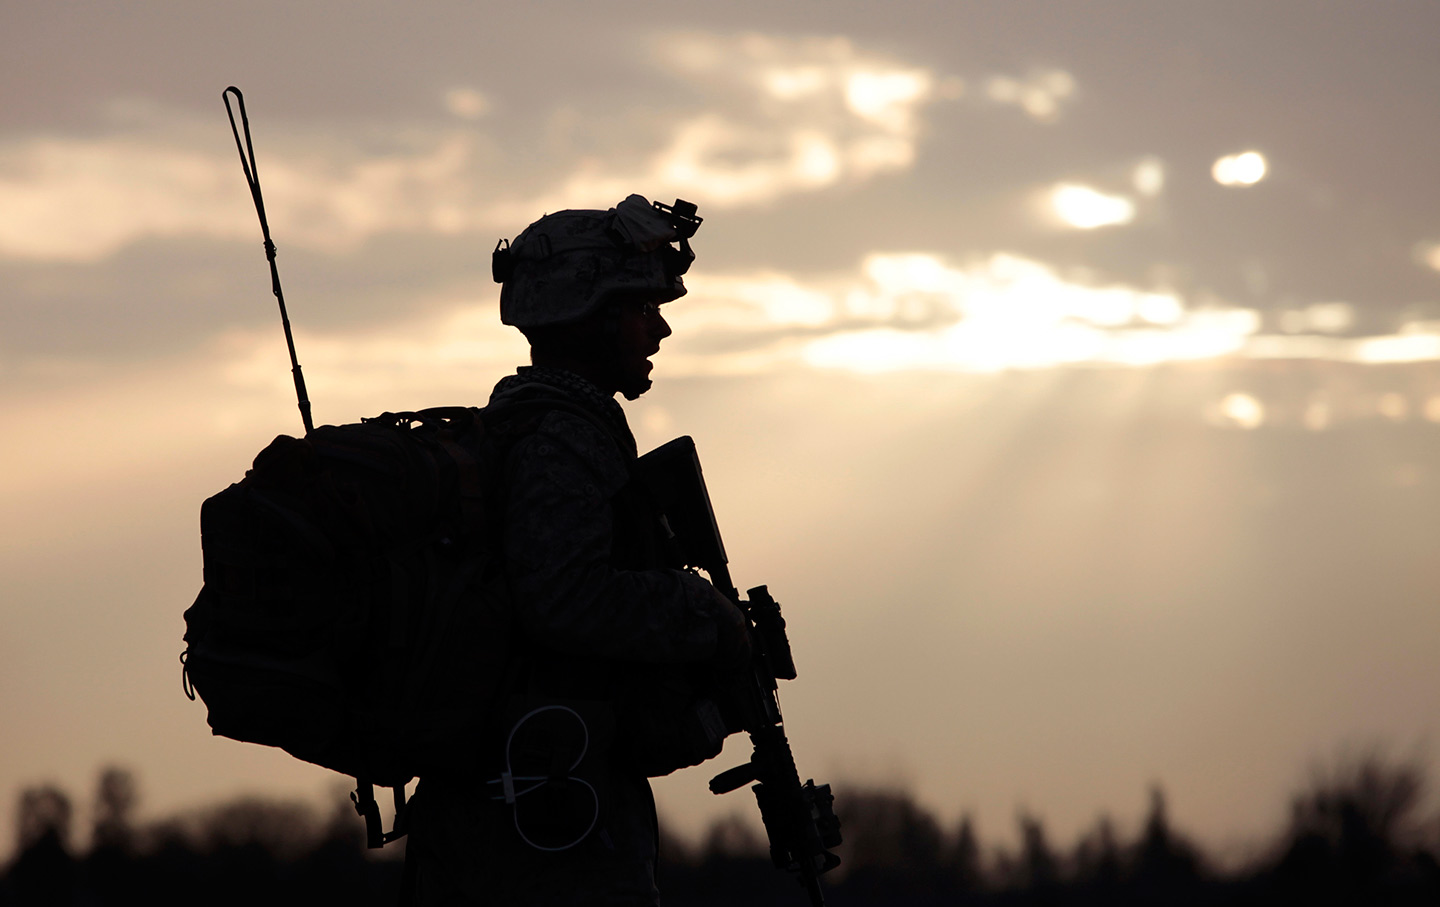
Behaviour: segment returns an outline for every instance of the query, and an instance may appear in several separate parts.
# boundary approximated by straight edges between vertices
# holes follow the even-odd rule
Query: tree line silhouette
[[[1171,825],[1161,789],[1152,789],[1148,814],[1135,838],[1124,841],[1109,818],[1102,818],[1068,850],[1057,849],[1036,814],[1018,814],[1018,846],[985,847],[968,815],[948,829],[907,793],[872,789],[840,790],[835,805],[844,825],[843,866],[824,879],[831,905],[983,905],[1440,904],[1440,821],[1421,814],[1425,778],[1422,766],[1369,754],[1314,774],[1306,788],[1293,797],[1288,825],[1243,865],[1223,867]],[[74,807],[67,793],[52,785],[31,786],[18,794],[16,850],[0,874],[0,905],[308,905],[336,903],[394,905],[403,873],[399,847],[376,856],[364,848],[363,827],[348,801],[337,796],[329,812],[306,804],[250,797],[143,823],[136,820],[137,787],[132,773],[112,766],[101,771],[93,800],[89,847],[82,852],[74,844]],[[663,837],[660,887],[667,906],[800,905],[804,895],[771,867],[763,837],[737,815],[714,822],[698,843]]]

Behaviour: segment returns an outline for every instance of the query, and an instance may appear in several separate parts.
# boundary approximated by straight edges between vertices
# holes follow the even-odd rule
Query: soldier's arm
[[[613,440],[580,417],[556,412],[545,419],[535,432],[518,442],[507,459],[504,548],[520,626],[537,642],[556,650],[603,657],[654,662],[699,662],[716,657],[718,640],[727,638],[728,605],[702,577],[678,569],[621,570],[611,564],[613,522],[610,500],[630,478]]]

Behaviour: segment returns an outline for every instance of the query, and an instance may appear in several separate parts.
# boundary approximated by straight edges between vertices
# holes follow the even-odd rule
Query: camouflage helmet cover
[[[613,294],[634,291],[648,292],[664,303],[686,294],[682,278],[694,257],[688,241],[701,222],[692,204],[679,200],[672,206],[649,202],[634,193],[611,210],[564,210],[543,216],[524,230],[511,244],[502,239],[493,255],[493,277],[501,284],[501,322],[521,328],[544,327],[578,321],[596,310]]]

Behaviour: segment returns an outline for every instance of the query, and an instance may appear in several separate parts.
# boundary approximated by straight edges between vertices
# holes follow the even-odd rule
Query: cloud
[[[1128,197],[1105,194],[1088,186],[1070,183],[1061,183],[1050,191],[1050,202],[1054,213],[1066,225],[1080,229],[1094,229],[1100,227],[1128,224],[1135,218],[1136,204]]]
[[[9,143],[0,153],[7,163],[0,175],[0,256],[28,260],[88,262],[100,261],[140,238],[206,237],[259,241],[259,226],[234,150],[195,142],[189,128],[169,133],[77,139],[38,139]],[[352,248],[364,239],[390,230],[450,234],[486,224],[483,180],[488,180],[473,135],[439,134],[418,149],[369,154],[333,141],[297,149],[291,141],[257,149],[257,163],[269,221],[277,242],[333,251]]]
[[[1265,157],[1257,151],[1246,151],[1232,155],[1223,156],[1215,161],[1212,167],[1212,176],[1219,184],[1227,186],[1247,186],[1256,184],[1266,176],[1268,167]]]
[[[940,370],[976,372],[1082,364],[1144,365],[1241,353],[1261,322],[1256,312],[1240,308],[1190,309],[1176,293],[1122,285],[1094,285],[1066,279],[1049,265],[1011,253],[997,253],[959,265],[928,251],[868,254],[853,273],[803,280],[776,272],[694,278],[690,297],[672,309],[674,365],[687,372],[709,374],[730,369],[747,372],[765,368],[837,368],[855,371]]]
[[[848,306],[879,315],[880,323],[814,340],[805,347],[802,358],[812,366],[870,371],[925,369],[985,371],[1083,364],[1147,365],[1167,361],[1207,358],[1238,352],[1260,321],[1254,312],[1243,309],[1189,311],[1177,294],[1118,285],[1099,286],[1067,280],[1047,264],[1002,252],[960,267],[932,254],[912,253],[902,255],[871,255],[861,267],[866,280],[849,292]],[[906,313],[931,312],[930,318],[917,321]]]
[[[797,368],[836,369],[859,372],[934,371],[979,372],[1086,365],[1137,367],[1201,360],[1318,360],[1363,364],[1440,360],[1440,323],[1411,321],[1389,334],[1341,337],[1353,307],[1341,302],[1318,303],[1303,310],[1303,319],[1282,319],[1284,333],[1266,332],[1260,311],[1213,300],[1188,300],[1174,290],[1070,279],[1046,263],[1004,251],[958,264],[936,253],[918,251],[868,254],[853,272],[804,279],[775,271],[694,277],[690,297],[666,311],[677,333],[668,343],[667,368],[690,374],[749,373]]]
[[[34,430],[0,450],[0,508],[22,501],[44,502],[55,489],[74,490],[86,483],[112,480],[165,467],[184,472],[200,451],[301,429],[285,343],[278,325],[230,330],[175,354],[121,367],[77,372],[72,363],[53,363],[64,372],[56,381],[9,381],[0,386],[0,418]],[[434,405],[471,404],[487,396],[492,383],[529,359],[522,335],[499,323],[494,307],[459,293],[425,301],[423,315],[388,324],[325,329],[296,325],[294,337],[317,424],[349,422],[381,412]],[[106,438],[103,457],[86,444],[53,444],[80,412],[94,436]],[[29,372],[47,368],[46,363],[22,363]],[[5,527],[13,535],[27,530],[23,523]],[[0,530],[0,543],[11,538]]]
[[[1279,321],[1282,332],[1293,333],[1344,334],[1351,330],[1356,322],[1355,308],[1351,304],[1341,301],[1313,303],[1301,309],[1288,309],[1280,312]]]
[[[1142,159],[1135,167],[1132,173],[1132,182],[1135,189],[1141,196],[1152,197],[1159,195],[1165,186],[1165,170],[1163,162],[1154,156]]]
[[[8,145],[0,154],[8,162],[0,176],[0,252],[10,257],[43,260],[94,261],[108,256],[132,240],[144,235],[173,236],[196,232],[232,238],[240,235],[247,201],[235,195],[233,182],[238,173],[238,164],[226,169],[232,184],[224,184],[216,155],[121,138],[98,140],[36,140]]]
[[[938,98],[955,96],[961,89],[957,81],[941,79],[927,68],[911,66],[861,49],[847,38],[781,38],[755,34],[727,36],[699,32],[665,36],[655,42],[656,61],[666,70],[697,85],[710,99],[704,111],[677,118],[664,144],[631,168],[592,168],[576,171],[546,198],[527,201],[528,210],[550,210],[624,196],[638,185],[721,209],[764,204],[792,195],[857,183],[910,168],[917,157],[923,108]]]
[[[486,94],[474,88],[458,87],[446,92],[443,99],[446,109],[453,115],[462,119],[471,120],[479,119],[491,110],[492,103]]]
[[[870,373],[929,371],[977,373],[1084,366],[1146,367],[1179,361],[1308,359],[1361,364],[1440,360],[1440,324],[1412,321],[1389,335],[1336,336],[1338,302],[1314,307],[1315,317],[1285,333],[1268,332],[1258,311],[1209,299],[1192,301],[1172,290],[1068,277],[1050,264],[1005,251],[958,262],[931,251],[871,252],[846,271],[804,276],[775,269],[697,273],[687,278],[690,294],[664,310],[674,330],[656,361],[657,378],[759,374],[818,369]],[[516,332],[500,325],[486,300],[493,289],[477,286],[474,292],[433,300],[389,324],[303,332],[297,342],[320,419],[353,419],[373,408],[463,398],[525,359],[524,343]],[[235,332],[207,361],[236,392],[279,400],[289,393],[289,374],[277,330]]]
[[[441,234],[516,230],[545,210],[611,205],[637,189],[653,196],[678,196],[720,209],[762,205],[793,194],[852,184],[909,168],[916,160],[923,108],[938,96],[954,96],[959,87],[923,69],[863,51],[844,38],[798,39],[694,33],[655,39],[654,65],[695,84],[704,101],[683,113],[650,110],[646,115],[663,123],[658,138],[600,160],[584,156],[550,165],[550,173],[528,174],[529,190],[514,174],[536,165],[517,151],[506,162],[487,130],[503,135],[490,95],[474,87],[455,87],[442,97],[446,111],[466,123],[397,127],[378,150],[374,133],[331,125],[322,133],[307,129],[256,135],[259,173],[275,242],[334,252],[350,251],[370,238],[392,232]],[[210,237],[231,240],[256,240],[257,224],[233,150],[221,126],[136,103],[127,108],[130,120],[99,136],[13,139],[0,146],[0,255],[24,260],[92,262],[107,258],[142,237]],[[497,186],[496,173],[512,176]]]
[[[310,395],[329,420],[352,420],[378,407],[415,407],[415,400],[431,400],[430,406],[474,398],[477,382],[488,393],[487,379],[492,382],[528,360],[528,348],[518,331],[500,323],[495,307],[456,297],[447,304],[430,305],[434,313],[402,323],[332,331],[313,331],[296,340]],[[229,355],[218,361],[219,371],[234,388],[285,395],[292,389],[288,366],[281,362],[286,350],[277,330],[235,333],[228,342]]]
[[[1036,121],[1047,123],[1055,121],[1060,115],[1062,103],[1066,102],[1075,95],[1076,85],[1074,77],[1067,71],[1059,69],[1037,69],[1019,78],[1006,75],[993,75],[984,81],[984,95],[991,103],[1016,107]]]
[[[1266,334],[1257,311],[1218,303],[1194,304],[1172,291],[1069,278],[1048,264],[1005,251],[959,262],[933,252],[905,251],[866,254],[851,270],[806,276],[777,270],[695,274],[687,296],[664,310],[674,329],[656,360],[656,379],[834,370],[870,374],[909,372],[981,373],[1085,366],[1144,367],[1176,362],[1304,359],[1363,364],[1440,360],[1440,323],[1412,321],[1390,335]],[[191,446],[206,447],[298,428],[289,364],[278,326],[233,329],[179,354],[93,375],[68,374],[66,380],[0,394],[0,411],[10,423],[34,426],[43,438],[62,413],[99,412],[102,436],[124,439],[103,460],[114,473],[183,456],[189,448],[170,449],[169,428],[184,423]],[[297,325],[296,342],[318,422],[347,422],[386,409],[471,402],[527,358],[522,336],[497,322],[490,285],[479,285],[424,300],[386,323],[329,327]],[[1216,397],[1217,425],[1300,423],[1315,430],[1376,411],[1393,420],[1417,414],[1440,421],[1440,404],[1429,398],[1368,404],[1326,397],[1275,407],[1256,391],[1233,390],[1259,402]],[[21,500],[45,493],[26,477],[45,474],[60,483],[89,453],[57,454],[52,445],[25,444],[0,456],[0,499]],[[1322,317],[1311,331],[1332,325]]]
[[[1257,429],[1264,424],[1266,415],[1263,403],[1252,395],[1240,392],[1234,392],[1220,400],[1213,413],[1208,414],[1213,422],[1249,430]]]
[[[1412,248],[1412,256],[1416,263],[1435,270],[1440,271],[1440,242],[1422,241],[1415,244]]]

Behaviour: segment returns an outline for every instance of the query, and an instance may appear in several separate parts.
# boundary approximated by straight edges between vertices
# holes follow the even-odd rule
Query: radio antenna
[[[272,291],[278,303],[292,368],[292,374],[302,420],[307,434],[313,429],[310,405],[300,365],[298,361],[276,263],[276,247],[271,239],[257,170],[243,94],[236,86],[230,86],[222,93],[247,182],[255,204],[262,231],[264,246],[272,280]],[[237,125],[229,96],[233,93],[238,106],[244,135],[242,144],[241,129]]]

